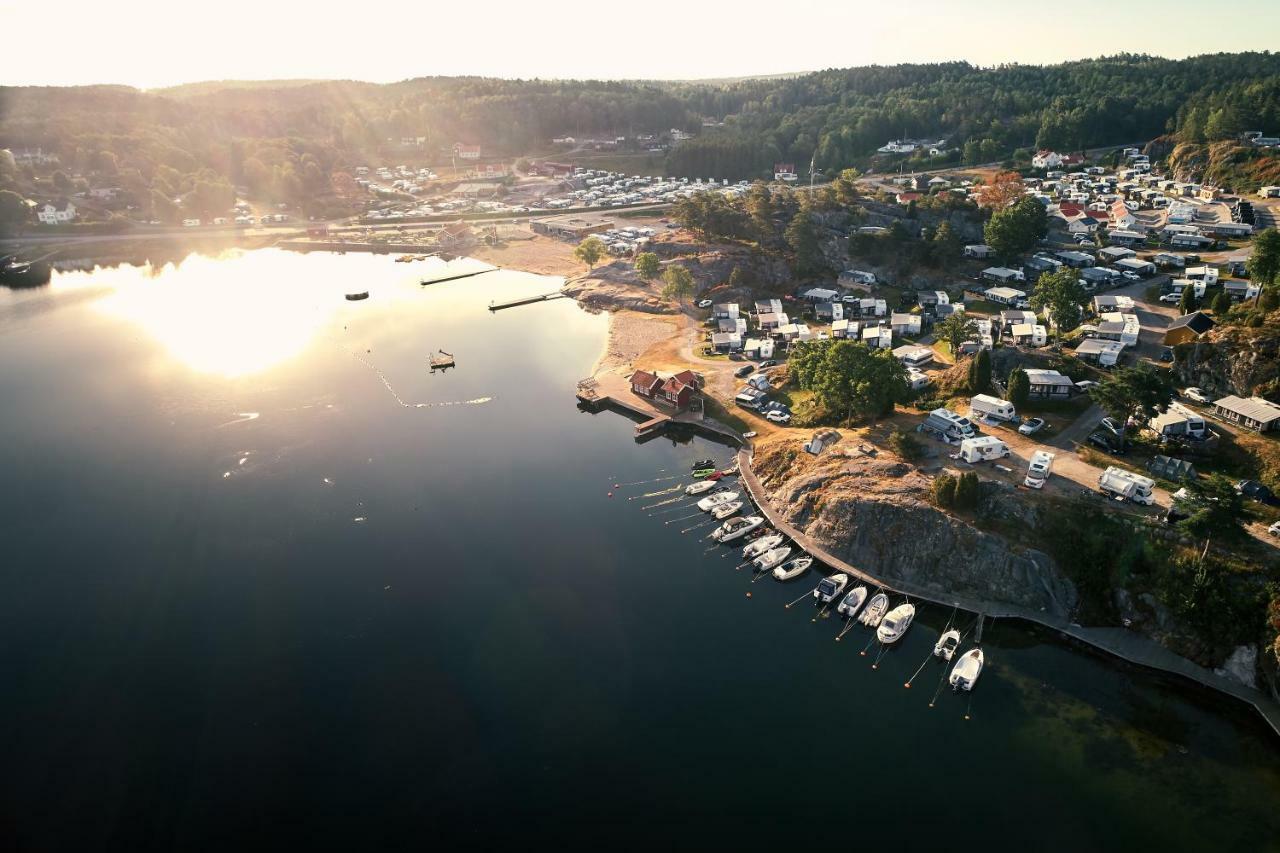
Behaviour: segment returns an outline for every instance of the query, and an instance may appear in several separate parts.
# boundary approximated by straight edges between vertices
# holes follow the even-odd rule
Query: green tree
[[[1184,315],[1191,313],[1197,310],[1198,301],[1195,295],[1195,289],[1193,285],[1188,285],[1183,289],[1179,303],[1179,312]]]
[[[1280,273],[1280,231],[1274,228],[1268,228],[1255,235],[1252,246],[1252,254],[1246,262],[1246,267],[1254,284],[1260,288],[1276,283]]]
[[[987,349],[980,349],[969,362],[968,371],[968,385],[971,393],[985,393],[990,387],[992,372],[991,355]]]
[[[1122,434],[1130,418],[1147,420],[1166,407],[1173,398],[1173,390],[1167,376],[1144,361],[1136,366],[1118,368],[1090,389],[1089,394],[1092,400],[1119,424]]]
[[[53,186],[58,193],[69,193],[73,188],[73,183],[66,173],[61,170],[57,170],[52,174],[51,179]]]
[[[1041,275],[1035,285],[1030,301],[1033,308],[1037,311],[1044,311],[1055,326],[1055,334],[1060,341],[1062,333],[1071,331],[1079,325],[1083,312],[1083,305],[1087,300],[1087,293],[1080,284],[1074,270],[1065,268],[1056,272]]]
[[[694,293],[694,280],[689,270],[682,266],[673,264],[667,268],[663,274],[664,287],[662,291],[664,298],[678,300],[682,303]]]
[[[845,207],[851,207],[857,204],[859,198],[856,183],[860,175],[856,169],[848,168],[841,171],[834,184],[836,200],[839,204]]]
[[[803,206],[797,213],[785,231],[785,237],[788,244],[795,253],[795,273],[801,277],[808,277],[820,274],[825,270],[825,263],[821,252],[818,233],[811,211]]]
[[[1280,286],[1276,285],[1270,285],[1262,288],[1258,298],[1258,308],[1264,312],[1270,312],[1276,310],[1280,305]]]
[[[889,414],[895,405],[908,400],[910,392],[905,368],[888,350],[871,350],[863,343],[844,340],[809,341],[796,347],[788,360],[792,374],[799,386],[812,391],[821,403],[844,420],[859,418],[875,419]]]
[[[953,508],[956,502],[957,481],[956,477],[950,474],[943,473],[936,477],[931,486],[931,493],[933,501],[937,506],[944,508]]]
[[[1048,222],[1044,206],[1033,197],[1026,196],[1007,208],[995,211],[984,228],[985,241],[1002,260],[1011,261],[1034,246],[1048,233]]]
[[[1196,479],[1186,485],[1191,498],[1183,504],[1189,511],[1189,516],[1180,523],[1181,527],[1193,536],[1202,537],[1218,536],[1230,538],[1239,535],[1243,528],[1242,523],[1244,516],[1244,500],[1231,479],[1220,473],[1216,473]]]
[[[638,275],[643,281],[649,281],[658,276],[661,267],[659,259],[655,253],[649,252],[642,252],[635,256],[635,268]]]
[[[17,183],[19,171],[17,165],[15,157],[8,148],[0,149],[0,189],[15,187]]]
[[[975,321],[962,312],[957,311],[940,321],[934,328],[935,336],[948,344],[952,357],[958,359],[961,347],[965,342],[976,339],[978,335],[978,327]]]
[[[11,190],[0,190],[0,231],[14,231],[28,221],[30,214],[28,205],[21,196]]]
[[[1017,367],[1010,374],[1007,386],[1009,401],[1018,409],[1022,409],[1028,402],[1030,395],[1030,388],[1029,377],[1023,369]]]
[[[1220,318],[1229,313],[1233,305],[1231,297],[1225,290],[1221,290],[1214,298],[1212,304],[1212,310],[1215,316]]]
[[[958,260],[962,255],[963,247],[961,239],[956,235],[949,222],[944,221],[940,224],[933,237],[933,251],[935,263],[942,265],[950,264]]]
[[[603,242],[596,237],[590,236],[580,242],[574,251],[575,258],[587,265],[590,270],[600,261],[606,251]]]

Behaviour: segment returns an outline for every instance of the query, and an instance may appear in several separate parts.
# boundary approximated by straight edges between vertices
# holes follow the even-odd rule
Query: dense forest
[[[420,78],[384,85],[347,81],[305,81],[202,83],[151,92],[116,86],[62,88],[0,87],[0,148],[41,148],[59,155],[63,172],[118,184],[157,218],[173,218],[176,198],[194,209],[216,209],[241,186],[257,199],[308,204],[343,193],[353,166],[406,159],[400,140],[411,137],[425,160],[444,155],[455,142],[480,143],[487,156],[510,157],[547,149],[551,137],[651,133],[679,129],[697,133],[667,154],[669,174],[733,178],[760,177],[779,159],[830,171],[862,163],[890,138],[944,136],[955,160],[986,163],[1034,146],[1068,150],[1145,140],[1169,133],[1184,141],[1210,141],[1250,129],[1280,133],[1280,53],[1214,54],[1179,61],[1128,55],[1049,66],[1003,66],[987,69],[956,63],[841,69],[796,76],[699,83],[508,80],[477,78]],[[64,174],[57,189],[70,187]]]

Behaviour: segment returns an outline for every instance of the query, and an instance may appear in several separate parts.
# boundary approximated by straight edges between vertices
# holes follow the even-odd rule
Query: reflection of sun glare
[[[94,273],[95,284],[106,278],[115,289],[95,305],[105,313],[137,324],[167,349],[169,355],[194,370],[231,378],[264,371],[299,355],[343,307],[342,280],[334,274],[333,264],[300,263],[298,256],[276,251],[257,251],[220,257],[190,256],[178,266],[169,265],[153,270],[139,281],[136,268],[124,268],[119,282],[112,282],[109,269]]]

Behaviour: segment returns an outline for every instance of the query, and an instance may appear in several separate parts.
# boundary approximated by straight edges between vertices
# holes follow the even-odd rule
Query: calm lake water
[[[812,607],[782,608],[815,582],[752,584],[679,516],[640,508],[699,457],[731,458],[731,449],[694,437],[636,442],[626,417],[578,411],[571,391],[601,352],[607,321],[563,300],[489,314],[488,301],[552,290],[559,282],[509,271],[423,288],[416,281],[441,269],[382,257],[255,251],[154,268],[129,266],[56,276],[49,288],[0,294],[0,505],[5,547],[0,583],[0,850],[303,849],[566,843],[760,847],[827,839],[918,848],[1062,850],[1268,850],[1280,839],[1280,751],[1273,735],[1236,704],[1083,653],[1015,624],[995,623],[984,636],[989,665],[971,699],[945,691],[928,707],[943,670],[930,660],[906,690],[950,614],[924,607],[904,641],[873,668],[861,626],[836,644],[837,619],[812,621]],[[439,347],[456,354],[458,369],[431,375],[426,358]],[[344,301],[349,289],[370,290],[367,302]]]

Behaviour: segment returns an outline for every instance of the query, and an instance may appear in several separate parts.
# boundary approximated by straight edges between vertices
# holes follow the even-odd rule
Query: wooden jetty
[[[420,281],[421,285],[426,286],[456,280],[480,275],[495,271],[501,268],[496,266],[488,269],[463,273],[432,279],[427,279]]]
[[[429,355],[430,367],[432,371],[454,367],[456,366],[454,355],[446,352],[441,349],[435,354]]]
[[[548,301],[564,297],[560,291],[553,292],[501,302],[491,302],[488,309],[492,312],[534,303]]]

